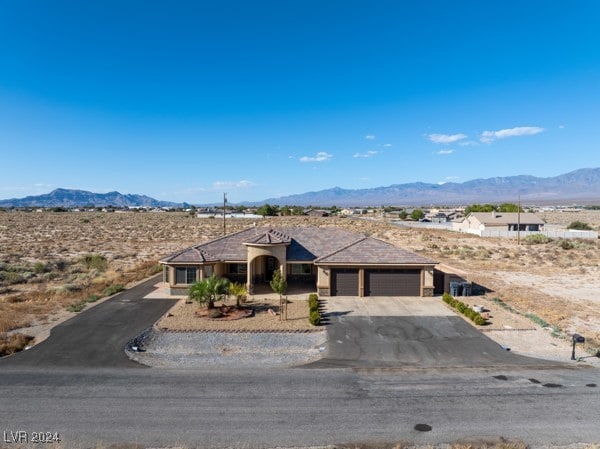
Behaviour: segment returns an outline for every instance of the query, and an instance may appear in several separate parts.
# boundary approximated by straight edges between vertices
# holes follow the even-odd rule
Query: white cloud
[[[486,143],[490,143],[496,140],[510,137],[514,137],[530,135],[534,135],[542,132],[546,129],[539,127],[534,127],[526,126],[524,127],[516,127],[507,129],[503,129],[496,131],[484,131],[480,138],[481,142]]]
[[[376,138],[376,136],[374,135],[366,135],[365,138],[367,140],[375,140]]]
[[[214,190],[231,189],[244,189],[252,187],[256,185],[254,182],[247,180],[241,180],[239,181],[217,181],[213,182],[212,186]]]
[[[436,154],[441,155],[447,155],[452,154],[456,151],[455,150],[449,149],[447,150],[441,150],[437,152],[436,153]]]
[[[559,125],[558,128],[560,129],[564,129],[565,127],[565,125]]]
[[[384,148],[388,148],[392,147],[392,144],[387,143],[382,145]]]
[[[430,134],[426,137],[432,142],[438,144],[448,144],[456,142],[467,138],[467,135],[460,133],[456,134],[451,134],[453,135],[445,134]]]
[[[323,162],[328,160],[332,158],[334,156],[326,152],[319,152],[314,156],[304,156],[299,159],[302,162]]]
[[[369,158],[381,153],[381,151],[377,151],[371,150],[372,151],[368,151],[365,153],[355,153],[353,156],[353,158]]]
[[[469,146],[476,146],[480,145],[479,143],[475,141],[470,140],[468,141],[458,142],[457,144],[460,146],[466,147]]]

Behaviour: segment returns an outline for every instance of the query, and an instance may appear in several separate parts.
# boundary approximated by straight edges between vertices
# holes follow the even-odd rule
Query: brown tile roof
[[[279,230],[275,230],[270,227],[266,232],[258,234],[258,235],[251,238],[243,243],[254,244],[288,244],[292,241],[290,237]]]
[[[366,237],[360,234],[340,229],[323,227],[291,227],[289,228],[252,228],[215,239],[205,243],[196,245],[173,254],[160,261],[164,263],[198,263],[228,261],[247,261],[247,247],[243,244],[287,244],[286,256],[289,262],[345,263],[372,264],[432,264],[436,262],[377,239]]]
[[[322,256],[315,260],[315,264],[327,265],[330,264],[349,264],[370,265],[375,264],[388,265],[433,265],[438,262],[395,246],[387,242],[377,239],[369,237],[364,237],[330,254]]]

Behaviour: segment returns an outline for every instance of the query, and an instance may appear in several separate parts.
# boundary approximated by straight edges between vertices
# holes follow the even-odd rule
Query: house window
[[[229,264],[228,273],[231,274],[236,274],[243,275],[247,274],[247,265],[243,263],[232,263],[234,264]]]
[[[209,265],[204,267],[204,276],[207,277],[211,277],[213,274],[213,266],[211,265]]]
[[[163,267],[163,282],[165,283],[169,283],[169,267],[165,265]]]
[[[176,284],[194,284],[197,279],[197,267],[176,267]]]
[[[312,273],[312,265],[310,264],[292,264],[291,267],[291,274],[294,275],[311,275]]]

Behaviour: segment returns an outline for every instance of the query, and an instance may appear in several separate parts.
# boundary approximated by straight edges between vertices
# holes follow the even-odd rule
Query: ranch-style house
[[[254,293],[256,286],[269,283],[275,270],[279,270],[290,284],[300,283],[321,296],[432,296],[434,292],[434,260],[397,247],[381,240],[341,229],[326,227],[285,227],[279,228],[254,227],[193,246],[165,257],[160,262],[163,266],[163,279],[172,294],[186,294],[190,285],[213,274],[246,284],[249,292]]]

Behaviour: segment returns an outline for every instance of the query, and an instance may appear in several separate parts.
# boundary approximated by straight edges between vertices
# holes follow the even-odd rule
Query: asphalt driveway
[[[49,338],[28,350],[0,360],[0,369],[8,367],[24,367],[29,366],[41,368],[46,367],[143,367],[128,358],[124,352],[126,344],[150,326],[174,304],[174,299],[160,298],[144,299],[144,296],[154,290],[154,285],[161,279],[158,275],[94,307],[84,311],[53,329]]]
[[[349,297],[333,297],[324,300],[328,340],[325,346],[325,357],[309,366],[316,367],[431,367],[490,367],[511,366],[534,367],[558,365],[553,362],[516,355],[509,352],[480,332],[469,323],[446,307],[439,298],[371,297],[367,298]]]

